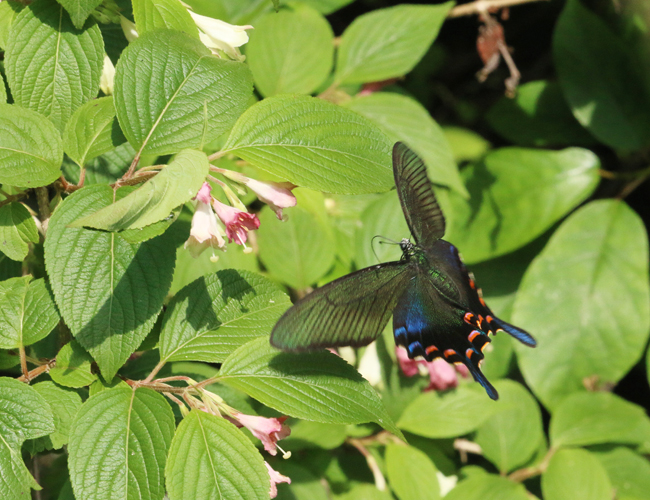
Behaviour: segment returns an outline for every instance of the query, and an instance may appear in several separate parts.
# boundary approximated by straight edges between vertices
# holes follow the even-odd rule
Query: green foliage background
[[[623,2],[569,0],[511,6],[509,19],[499,18],[523,79],[514,98],[502,96],[508,71],[503,63],[482,85],[474,78],[482,63],[476,53],[478,15],[457,19],[454,2],[412,5],[370,0],[186,0],[196,12],[239,25],[253,24],[243,62],[213,56],[201,42],[192,18],[178,0],[37,0],[33,2],[2,0],[0,4],[0,407],[0,498],[14,500],[33,494],[40,499],[264,499],[270,495],[265,461],[293,481],[278,486],[278,499],[607,500],[650,500],[650,349],[650,291],[648,254],[650,115],[650,7],[642,0]],[[429,391],[426,376],[404,377],[397,364],[390,330],[368,349],[289,355],[270,348],[267,335],[294,298],[356,269],[400,257],[397,246],[370,244],[375,234],[398,240],[409,235],[393,185],[389,151],[396,140],[406,142],[424,161],[447,220],[446,239],[457,245],[495,313],[534,334],[539,346],[532,350],[499,335],[486,351],[484,371],[501,395],[495,404],[470,379],[445,392]],[[252,254],[232,244],[215,264],[207,253],[194,260],[182,246],[189,233],[193,198],[213,164],[257,178],[292,182],[298,203],[282,222],[250,194],[241,196],[262,223],[251,235]],[[279,444],[293,455],[287,461],[259,449],[259,441],[222,418],[177,404],[146,377],[190,377],[170,384],[197,397],[197,381],[242,413],[269,417],[290,416],[291,435]],[[140,167],[167,165],[141,186],[109,187],[126,173],[135,157]],[[105,52],[116,66],[114,93],[107,95],[98,90]],[[116,15],[118,10],[137,25],[139,39],[127,43]],[[21,359],[35,380],[21,379]]]

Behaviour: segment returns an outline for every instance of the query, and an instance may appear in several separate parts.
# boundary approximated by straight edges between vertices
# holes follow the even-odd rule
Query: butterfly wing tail
[[[489,397],[493,400],[498,400],[499,396],[497,391],[491,383],[487,379],[478,367],[470,360],[464,363],[468,368],[474,379],[476,381],[485,389]]]
[[[494,317],[494,321],[498,327],[506,332],[519,341],[526,345],[530,347],[535,347],[537,344],[536,340],[527,332],[522,329],[516,327],[504,321]]]

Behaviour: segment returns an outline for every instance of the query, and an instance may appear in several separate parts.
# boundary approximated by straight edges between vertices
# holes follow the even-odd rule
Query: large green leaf
[[[24,8],[24,5],[14,0],[6,0],[0,3],[0,48],[5,51],[7,44],[7,40],[9,36],[10,27],[16,14]]]
[[[462,387],[443,395],[433,392],[427,392],[420,395],[406,408],[398,422],[398,428],[422,436],[434,439],[455,437],[469,433],[477,429],[500,408],[496,403],[486,397],[485,392]]]
[[[30,488],[40,490],[41,488],[31,475],[24,463],[21,454],[21,446],[25,440],[32,439],[47,435],[55,431],[54,421],[51,409],[45,399],[33,388],[26,384],[10,378],[2,377],[0,381],[0,471],[0,497],[7,500],[23,500],[30,497]]]
[[[553,53],[559,79],[562,89],[575,117],[596,137],[607,145],[617,148],[635,150],[650,144],[650,89],[644,84],[643,77],[627,41],[617,35],[595,14],[581,4],[580,0],[571,0],[566,3],[555,28],[553,42]]]
[[[105,378],[110,381],[119,368],[140,344],[154,325],[171,282],[175,255],[175,244],[169,232],[140,244],[130,244],[115,233],[68,227],[70,223],[92,210],[111,205],[114,191],[107,185],[93,185],[77,191],[64,200],[50,219],[45,249],[45,261],[57,304],[66,322],[78,342],[94,356]]]
[[[449,207],[442,205],[448,220],[446,239],[458,246],[465,260],[470,263],[482,261],[508,253],[523,246],[539,236],[591,194],[599,181],[598,169],[600,165],[598,157],[587,149],[571,148],[560,151],[538,150],[518,148],[503,148],[489,153],[482,162],[464,170],[462,174],[471,197],[468,201],[457,196],[450,196]]]
[[[160,357],[164,361],[191,360],[213,362],[222,362],[239,347],[256,337],[269,335],[272,328],[281,315],[291,304],[289,298],[269,280],[251,272],[228,269],[198,279],[177,293],[166,312],[160,336]]]
[[[522,386],[514,381],[502,380],[494,383],[500,397],[498,411],[478,429],[475,439],[476,443],[480,445],[484,456],[494,464],[503,475],[526,463],[538,449],[544,437],[541,412],[537,403],[530,393]]]
[[[557,83],[544,80],[537,80],[517,87],[517,95],[513,98],[503,96],[485,115],[486,119],[493,129],[508,140],[520,146],[543,146],[554,145],[558,146],[587,145],[594,143],[594,138],[580,125],[572,114],[565,100],[560,87]]]
[[[48,402],[53,414],[55,431],[46,436],[40,437],[33,441],[31,450],[33,454],[44,450],[59,449],[68,443],[70,429],[74,418],[82,403],[81,398],[77,392],[59,387],[51,381],[38,382],[32,387]]]
[[[624,202],[611,200],[594,201],[582,208],[565,221],[551,238],[548,244],[527,270],[517,295],[512,318],[513,322],[531,332],[539,343],[535,350],[517,348],[519,363],[527,383],[544,404],[552,408],[567,394],[584,389],[583,378],[597,376],[601,383],[616,383],[642,356],[650,330],[650,293],[648,270],[648,240],[642,221]]]
[[[99,6],[102,2],[102,0],[57,0],[66,10],[70,16],[75,28],[82,29],[86,20],[95,8]]]
[[[513,482],[504,477],[501,477],[490,474],[481,474],[470,478],[461,482],[445,496],[445,500],[528,500],[529,496],[524,486]]]
[[[400,500],[438,500],[440,496],[439,485],[436,477],[437,469],[426,454],[414,447],[390,443],[386,448],[386,470],[390,486]]]
[[[346,106],[372,120],[394,141],[403,141],[423,159],[427,167],[428,175],[432,182],[453,188],[463,196],[467,196],[467,191],[460,177],[451,149],[441,128],[431,117],[426,109],[418,102],[411,98],[400,94],[384,92],[377,92],[366,96],[358,97],[350,101]]]
[[[247,63],[250,67],[257,88],[264,97],[284,93],[301,93],[308,94],[316,90],[329,74],[333,63],[334,46],[332,29],[326,19],[317,12],[308,7],[300,6],[295,12],[283,11],[266,15],[255,26],[255,30],[251,32],[250,41],[246,46]]]
[[[180,32],[169,30],[155,30],[141,36],[124,50],[116,67],[114,96],[117,115],[124,134],[135,149],[148,154],[164,154],[175,153],[186,148],[200,148],[226,132],[245,109],[252,93],[252,78],[248,69],[244,64],[217,58],[198,40]]]
[[[82,30],[74,27],[68,14],[61,5],[53,0],[41,0],[31,4],[15,17],[12,23],[5,56],[5,65],[9,83],[15,103],[38,112],[50,118],[58,129],[62,130],[73,112],[82,104],[97,95],[104,57],[104,45],[99,27],[94,23],[88,23]]]
[[[316,283],[333,265],[335,248],[331,233],[324,223],[314,215],[298,206],[290,211],[289,219],[283,222],[278,221],[273,211],[265,207],[260,214],[260,227],[258,231],[259,257],[270,274],[278,280],[296,289],[303,289]]]
[[[576,449],[574,450],[561,450],[553,456],[546,470],[542,475],[542,490],[545,500],[612,500],[611,484],[605,470],[596,457],[584,450]]]
[[[27,256],[29,249],[28,243],[38,243],[39,239],[39,235],[34,221],[28,210],[20,203],[14,202],[0,207],[0,251],[12,259],[18,261],[22,261]]]
[[[551,445],[556,448],[566,446],[584,446],[609,443],[634,444],[639,444],[650,439],[650,421],[643,408],[626,401],[611,393],[601,392],[597,393],[578,393],[568,396],[560,402],[553,412],[550,428]]]
[[[267,338],[260,338],[252,341],[236,350],[223,364],[219,374],[221,381],[246,393],[266,405],[291,416],[320,422],[341,424],[375,422],[392,432],[401,435],[388,415],[378,395],[366,380],[351,366],[341,358],[327,351],[298,354],[282,353],[272,348]]]
[[[424,55],[435,38],[454,2],[449,2],[438,5],[400,5],[395,7],[376,10],[356,18],[342,35],[338,53],[335,79],[335,83],[361,83],[379,81],[404,75],[410,71]]]
[[[0,283],[0,348],[12,349],[30,345],[46,337],[57,324],[60,318],[51,294],[43,278],[33,281],[30,275],[19,278],[12,278]]]
[[[149,389],[141,388],[136,390],[120,386],[92,396],[84,403],[74,419],[68,448],[69,454],[68,464],[73,487],[76,498],[97,500],[140,499],[160,500],[166,495],[163,476],[169,447],[175,430],[175,422],[171,408],[163,396]]]
[[[616,491],[617,498],[624,500],[650,500],[650,461],[626,447],[618,447],[613,449],[604,451],[599,451],[594,453],[606,470],[613,487]]]
[[[194,150],[184,150],[177,154],[172,161],[155,176],[133,192],[118,201],[91,214],[74,221],[67,227],[82,227],[86,226],[109,231],[117,231],[127,229],[140,229],[169,217],[173,210],[191,199],[199,191],[209,172],[209,163],[205,153]]]
[[[316,190],[344,194],[358,194],[388,190],[394,183],[390,161],[390,143],[381,131],[369,120],[352,111],[317,98],[298,95],[284,95],[265,99],[248,109],[236,123],[222,152],[232,152],[254,165],[295,184]]]
[[[58,178],[61,174],[60,167],[63,157],[63,151],[60,135],[52,123],[39,113],[14,105],[0,103],[0,183],[23,187],[36,187],[46,185]]]
[[[200,499],[205,500],[265,500],[269,498],[269,475],[262,457],[250,440],[231,423],[222,418],[194,409],[179,425],[171,445],[165,474],[170,500]]]
[[[63,145],[65,153],[76,163],[81,167],[94,158],[114,149],[126,141],[116,120],[113,96],[90,100],[75,111],[66,125],[63,135]]]
[[[132,2],[133,8],[133,14],[139,35],[161,28],[166,28],[179,31],[198,39],[199,35],[197,27],[187,9],[183,7],[183,4],[177,0],[135,0]]]

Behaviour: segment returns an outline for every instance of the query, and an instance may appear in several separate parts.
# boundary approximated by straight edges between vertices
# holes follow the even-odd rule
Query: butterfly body
[[[455,246],[444,240],[445,220],[436,200],[423,162],[403,144],[397,142],[393,151],[393,165],[396,184],[404,214],[414,239],[401,241],[402,257],[400,261],[384,263],[357,271],[325,285],[295,304],[280,318],[271,335],[271,344],[286,351],[301,352],[327,347],[366,345],[379,336],[392,313],[395,342],[405,348],[410,358],[421,356],[428,361],[440,357],[451,363],[463,363],[492,399],[498,399],[498,393],[481,372],[479,365],[484,357],[482,350],[490,341],[489,335],[504,331],[533,348],[537,343],[528,333],[497,318],[486,304],[472,276],[465,267]]]

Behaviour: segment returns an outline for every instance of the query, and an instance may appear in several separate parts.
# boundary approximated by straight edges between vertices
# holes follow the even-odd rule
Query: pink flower
[[[277,441],[285,438],[289,436],[291,431],[288,425],[284,425],[284,421],[289,417],[270,418],[248,415],[240,413],[233,417],[236,422],[250,430],[252,434],[262,442],[265,450],[274,456],[277,454]]]
[[[234,242],[240,245],[244,245],[247,240],[247,231],[254,230],[259,228],[260,222],[257,216],[228,205],[226,205],[217,200],[213,200],[213,206],[218,217],[226,225],[226,234],[230,242]]]
[[[294,184],[287,182],[278,183],[269,181],[264,182],[253,179],[249,179],[243,183],[253,191],[262,202],[267,204],[275,212],[278,219],[282,221],[282,209],[295,206],[297,203],[296,197],[290,191],[296,187]]]
[[[397,346],[396,349],[396,354],[399,365],[405,376],[411,377],[419,373],[418,365],[426,366],[429,373],[430,383],[425,391],[433,390],[438,391],[446,390],[457,387],[458,383],[458,379],[457,374],[460,373],[463,377],[467,377],[469,373],[468,369],[463,365],[452,365],[440,358],[435,359],[429,363],[423,359],[415,360],[408,358],[407,351],[402,347]]]
[[[189,238],[185,243],[184,248],[189,250],[192,257],[197,258],[207,247],[225,249],[225,241],[222,236],[217,219],[210,205],[211,198],[210,194],[211,188],[209,184],[205,182],[197,194],[195,198],[197,200],[195,213],[192,218],[190,234]]]
[[[291,480],[290,478],[281,474],[276,471],[265,461],[265,464],[269,473],[270,479],[270,498],[272,499],[277,496],[277,484],[282,483],[286,483],[290,484]]]

